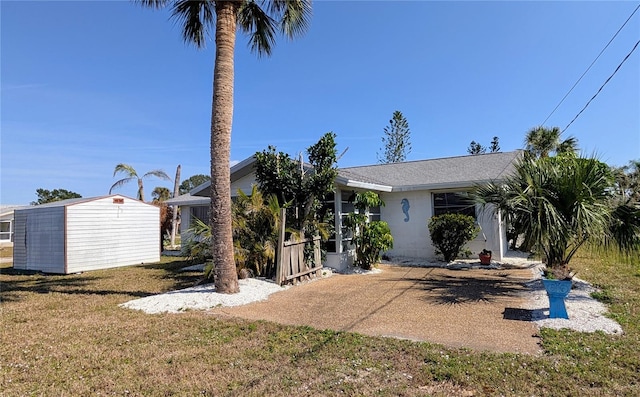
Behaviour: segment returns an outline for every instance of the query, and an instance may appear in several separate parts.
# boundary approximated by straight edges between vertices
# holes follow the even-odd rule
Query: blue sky
[[[239,161],[271,145],[293,155],[306,149],[328,131],[336,132],[339,153],[348,148],[338,165],[350,166],[376,163],[384,128],[395,110],[401,110],[410,124],[412,148],[408,160],[464,155],[471,139],[486,145],[497,135],[503,152],[522,148],[525,133],[547,117],[635,9],[638,2],[546,2],[316,1],[310,31],[297,41],[280,40],[271,58],[258,58],[249,52],[246,37],[239,35],[236,50],[235,111],[232,138],[232,160]],[[35,189],[67,189],[87,197],[105,195],[116,180],[112,174],[117,163],[129,163],[140,173],[161,168],[173,177],[178,164],[182,165],[182,178],[209,173],[209,138],[214,42],[203,51],[184,44],[167,11],[152,11],[126,1],[94,2],[0,1],[1,27],[0,204],[26,204],[37,199]],[[638,48],[563,136],[575,136],[585,154],[595,153],[608,164],[623,165],[640,157],[640,52]],[[640,38],[640,14],[639,10],[545,125],[564,128],[599,89]],[[148,200],[155,186],[172,187],[172,183],[150,178],[144,182]],[[115,191],[135,198],[135,183]]]

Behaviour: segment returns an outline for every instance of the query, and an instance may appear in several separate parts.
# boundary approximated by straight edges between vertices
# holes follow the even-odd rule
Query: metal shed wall
[[[35,207],[15,211],[14,256],[13,268],[24,270],[34,270],[52,273],[64,273],[64,207]]]
[[[64,274],[146,263],[158,262],[160,258],[160,211],[158,207],[119,195],[70,200],[38,206],[23,210],[16,210],[15,217],[16,222],[14,252],[14,268]]]
[[[66,272],[69,273],[146,263],[156,262],[160,261],[160,219],[159,208],[124,196],[107,197],[68,206],[66,210],[66,239],[67,255]]]

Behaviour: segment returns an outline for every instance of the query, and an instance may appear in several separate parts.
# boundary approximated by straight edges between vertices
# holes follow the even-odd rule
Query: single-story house
[[[482,232],[467,246],[475,256],[484,249],[492,250],[494,260],[501,260],[508,248],[504,221],[487,209],[483,210],[478,206],[469,206],[459,195],[480,184],[499,181],[514,171],[514,162],[522,156],[522,151],[513,151],[384,164],[339,168],[333,198],[336,232],[327,245],[326,266],[341,270],[353,263],[353,251],[348,234],[343,233],[342,222],[346,215],[355,209],[349,199],[354,192],[371,190],[378,193],[386,206],[371,209],[369,214],[371,220],[384,220],[389,224],[394,240],[394,248],[385,253],[390,257],[403,257],[433,259],[437,256],[429,238],[428,221],[432,216],[448,212],[461,212],[474,216]],[[181,206],[182,225],[181,236],[183,242],[189,238],[187,230],[193,216],[207,222],[208,216],[210,182],[206,182],[186,194],[167,201],[169,205]],[[231,188],[234,193],[239,189],[249,194],[255,181],[254,156],[231,167]]]
[[[13,265],[15,269],[41,271],[47,273],[65,274],[145,263],[151,263],[160,261],[160,208],[131,198],[117,194],[100,197],[69,199],[15,210],[15,225],[13,255]]]
[[[14,235],[14,210],[16,209],[29,207],[22,205],[0,205],[0,245],[9,247],[13,245]]]

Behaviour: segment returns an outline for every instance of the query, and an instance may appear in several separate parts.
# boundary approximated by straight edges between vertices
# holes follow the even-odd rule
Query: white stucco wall
[[[394,248],[390,250],[387,254],[391,256],[402,256],[416,258],[432,258],[435,256],[434,251],[430,243],[427,225],[427,219],[431,217],[432,213],[432,201],[430,192],[424,191],[417,191],[413,192],[382,193],[381,198],[385,202],[385,206],[381,208],[381,219],[388,223],[394,240]],[[408,221],[403,211],[402,199],[407,199],[409,204],[408,215]]]
[[[381,218],[389,224],[394,240],[394,248],[388,251],[387,255],[394,257],[401,256],[415,258],[436,259],[435,249],[432,245],[428,228],[428,221],[433,215],[433,200],[431,191],[413,191],[411,192],[400,192],[384,193],[380,195],[386,205],[381,208]],[[479,252],[486,248],[493,251],[493,260],[501,260],[503,254],[506,250],[506,244],[503,229],[490,210],[482,211],[478,208],[478,222],[482,229],[477,238],[470,242],[467,247],[472,253],[472,257],[476,258]],[[408,221],[403,211],[402,199],[407,199],[409,205],[408,214]]]

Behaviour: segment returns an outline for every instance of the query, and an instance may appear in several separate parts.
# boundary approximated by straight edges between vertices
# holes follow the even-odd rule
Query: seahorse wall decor
[[[406,198],[401,199],[402,211],[404,214],[405,215],[404,222],[409,222],[410,218],[409,214],[410,204],[408,199]]]

